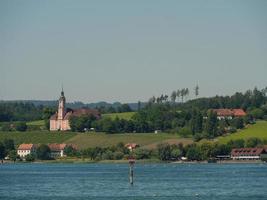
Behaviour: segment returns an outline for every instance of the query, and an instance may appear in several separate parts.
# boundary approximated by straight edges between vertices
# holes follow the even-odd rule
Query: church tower
[[[63,120],[64,118],[65,112],[66,114],[65,109],[65,104],[66,100],[64,94],[63,88],[62,87],[61,95],[59,99],[58,114],[58,120]]]

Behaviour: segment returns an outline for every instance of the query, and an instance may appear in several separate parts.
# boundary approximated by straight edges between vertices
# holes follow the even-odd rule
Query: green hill
[[[231,140],[241,139],[245,139],[245,140],[252,137],[256,137],[263,140],[266,139],[267,141],[267,121],[257,121],[257,123],[253,125],[251,125],[245,129],[242,130],[237,132],[238,133],[231,134],[223,137],[219,137],[217,138],[220,143],[226,143]]]

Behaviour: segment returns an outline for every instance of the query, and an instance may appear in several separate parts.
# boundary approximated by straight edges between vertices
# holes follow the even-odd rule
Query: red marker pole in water
[[[133,158],[129,158],[129,169],[130,167],[129,176],[129,180],[131,185],[133,185],[133,167],[135,163],[135,159]]]

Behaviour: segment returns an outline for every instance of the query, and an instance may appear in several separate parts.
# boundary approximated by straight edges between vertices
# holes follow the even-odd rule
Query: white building
[[[31,154],[36,152],[36,147],[37,149],[36,145],[32,144],[21,144],[18,148],[17,150],[17,154],[22,158],[24,158],[26,155]]]

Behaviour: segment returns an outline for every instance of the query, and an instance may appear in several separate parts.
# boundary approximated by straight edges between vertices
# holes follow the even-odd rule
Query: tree
[[[141,103],[142,102],[138,101],[138,108],[137,109],[138,111],[141,110]]]
[[[28,162],[33,162],[35,160],[35,156],[32,154],[28,154],[25,156],[25,160]]]
[[[19,131],[23,132],[27,130],[27,127],[26,122],[20,122],[16,123],[16,130]]]
[[[237,129],[241,129],[244,128],[244,122],[242,118],[234,118],[232,121],[233,126]]]
[[[203,117],[200,111],[196,110],[195,108],[192,113],[192,117],[190,125],[191,125],[191,129],[193,133],[201,133],[203,130]]]
[[[253,116],[254,119],[262,119],[264,115],[264,111],[263,110],[259,108],[256,108],[250,111],[249,112],[250,115]]]
[[[136,149],[134,152],[136,159],[140,160],[141,159],[149,159],[151,156],[151,151],[147,149],[142,149],[138,148],[140,149]]]
[[[15,140],[9,139],[4,139],[3,144],[5,147],[6,152],[8,153],[13,150],[15,150],[14,141]]]
[[[188,159],[189,160],[196,160],[198,161],[202,159],[200,149],[198,146],[194,145],[190,145],[187,150],[186,155],[186,156]]]
[[[171,95],[171,100],[174,104],[177,96],[176,91],[173,91]]]
[[[50,159],[50,155],[51,151],[49,147],[47,145],[43,144],[42,144],[37,148],[36,155],[37,153],[37,158],[41,160],[48,160]]]
[[[239,139],[235,140],[231,140],[226,144],[232,148],[244,148],[245,144],[245,143],[244,139]]]
[[[0,142],[0,159],[3,163],[3,159],[5,158],[6,154],[5,146]]]
[[[72,131],[77,131],[82,132],[86,130],[84,129],[90,129],[92,127],[92,123],[97,120],[95,116],[90,114],[91,115],[74,116],[73,115],[70,119],[70,126]]]
[[[18,157],[17,152],[16,150],[11,150],[9,153],[9,159],[13,161],[14,163]]]
[[[75,151],[77,150],[70,145],[67,145],[64,149],[64,154],[68,156],[75,156],[77,151]]]
[[[169,144],[162,143],[164,144],[160,144],[157,146],[158,154],[159,159],[163,161],[166,161],[171,159],[171,148]]]
[[[199,94],[199,86],[197,84],[195,88],[194,89],[196,99],[197,98]]]
[[[181,95],[181,90],[178,89],[176,92],[177,99],[179,102],[179,99]]]
[[[245,144],[247,145],[244,145],[248,148],[252,148],[257,147],[257,146],[262,144],[263,142],[258,138],[252,137],[254,138],[249,138],[247,139]]]
[[[217,136],[217,127],[218,129],[217,124],[218,126],[217,121],[217,114],[215,112],[211,111],[210,112],[209,110],[207,119],[206,124],[206,128],[205,130],[208,135],[209,138],[215,138],[213,137]]]

